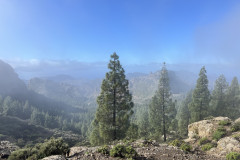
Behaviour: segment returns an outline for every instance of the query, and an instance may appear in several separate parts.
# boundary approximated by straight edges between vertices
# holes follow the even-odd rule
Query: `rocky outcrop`
[[[240,154],[240,145],[239,141],[232,137],[225,137],[221,139],[220,139],[217,144],[218,144],[217,147],[218,150],[221,151],[228,153],[231,152],[239,152]]]
[[[19,149],[19,147],[13,144],[8,141],[0,141],[0,159],[7,159],[12,152],[18,149]]]
[[[194,147],[200,149],[201,147],[199,143],[200,138],[207,138],[212,144],[216,144],[216,147],[213,148],[206,152],[209,154],[221,157],[225,157],[228,153],[232,152],[236,152],[240,153],[240,132],[234,132],[232,133],[230,124],[238,123],[240,122],[240,118],[239,118],[234,122],[230,119],[227,117],[218,117],[207,120],[204,120],[190,124],[188,127],[188,139],[184,140],[187,142],[191,142]],[[219,128],[224,128],[227,132],[223,135],[226,136],[222,138],[217,141],[213,140],[213,136],[214,132]],[[222,123],[222,124],[219,122],[231,122],[226,124]]]
[[[218,123],[221,121],[228,121],[233,122],[227,117],[218,117],[208,120],[204,120],[190,124],[188,127],[188,135],[189,139],[194,139],[199,138],[206,137],[211,139],[212,135],[219,125]]]

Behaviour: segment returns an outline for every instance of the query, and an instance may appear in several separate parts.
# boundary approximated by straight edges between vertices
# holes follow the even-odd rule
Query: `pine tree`
[[[237,77],[234,77],[231,83],[231,84],[227,90],[227,110],[226,112],[228,117],[234,119],[239,117],[240,113],[240,92],[239,85]]]
[[[195,122],[201,120],[202,120],[209,115],[209,107],[210,97],[210,93],[208,89],[208,81],[206,73],[205,67],[202,67],[200,71],[196,86],[193,92],[192,98],[192,102],[190,103],[189,107],[191,118],[190,122]]]
[[[178,126],[180,135],[184,137],[185,136],[187,136],[188,130],[188,126],[190,118],[190,113],[188,107],[192,100],[192,91],[190,91],[187,95],[183,102],[182,102],[180,107],[179,110],[179,117]]]
[[[172,102],[170,90],[168,74],[165,63],[164,64],[162,68],[160,77],[158,89],[153,97],[149,107],[149,119],[152,126],[152,132],[151,134],[155,136],[155,139],[157,135],[159,139],[163,133],[164,141],[166,141],[166,135],[172,120],[173,120],[173,114],[171,113],[176,113],[175,107],[173,102]]]
[[[130,124],[129,120],[131,115],[133,114],[132,107],[133,109],[132,95],[130,94],[128,86],[129,84],[128,80],[125,77],[125,72],[120,63],[118,55],[114,52],[112,56],[111,54],[111,59],[108,65],[108,67],[110,70],[106,75],[105,79],[102,82],[101,88],[101,92],[97,99],[98,106],[93,124],[94,126],[91,136],[91,140],[94,144],[103,143],[105,144],[118,139],[124,138]],[[101,140],[95,140],[96,138]]]
[[[224,75],[220,75],[218,79],[216,80],[213,92],[212,93],[210,104],[211,114],[213,116],[226,116],[227,107],[226,98],[226,93],[228,85],[226,81],[226,79]]]

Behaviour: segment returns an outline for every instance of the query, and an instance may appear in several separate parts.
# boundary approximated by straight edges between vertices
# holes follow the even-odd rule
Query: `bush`
[[[20,149],[16,151],[15,151],[10,155],[8,159],[11,160],[25,160],[30,156],[31,152],[32,151],[28,148],[23,148],[25,149]]]
[[[119,145],[114,146],[110,151],[110,156],[114,157],[127,158],[136,158],[137,156],[137,152],[130,146],[127,147],[123,145],[117,144]]]
[[[178,147],[180,147],[180,149],[182,149],[184,151],[190,152],[191,148],[191,146],[183,141],[179,140],[180,139],[176,139],[172,141],[168,144],[170,145]]]
[[[29,147],[22,149],[16,151],[11,154],[9,158],[11,160],[17,160],[15,159],[22,160],[26,160],[26,159],[30,160],[34,160],[41,159],[48,156],[55,155],[61,155],[65,154],[69,152],[69,148],[67,144],[65,143],[64,142],[62,138],[54,139],[56,138],[52,138],[42,143],[37,144],[33,147]]]
[[[104,154],[105,155],[109,155],[110,151],[110,150],[109,146],[105,145],[103,146],[97,149],[99,150],[96,150],[100,153]]]
[[[201,138],[199,141],[199,145],[202,145],[210,142],[210,140],[205,137]]]
[[[215,147],[215,145],[211,143],[207,143],[205,144],[201,147],[202,152],[203,151],[207,151],[214,147]]]
[[[232,127],[231,126],[231,131],[234,132],[240,131],[240,122],[236,122],[238,123],[234,123]]]
[[[231,152],[227,154],[226,157],[227,160],[240,160],[240,153],[235,152]]]
[[[231,122],[227,120],[223,120],[219,122],[219,125],[223,126],[227,126],[231,124]]]
[[[115,146],[110,150],[110,156],[115,157],[119,157],[124,158],[125,148],[125,146],[123,145],[119,145],[119,144]]]
[[[136,158],[137,157],[137,153],[132,146],[127,146],[126,148],[126,152],[125,157],[128,158]]]
[[[221,127],[219,127],[213,134],[213,139],[217,140],[217,141],[226,135],[226,133],[227,133],[225,128]]]
[[[172,141],[168,144],[170,145],[178,147],[180,147],[183,142],[184,144],[184,142],[178,139],[176,139]]]
[[[182,143],[180,147],[180,149],[184,150],[182,151],[190,152],[192,148],[189,144],[185,143]]]

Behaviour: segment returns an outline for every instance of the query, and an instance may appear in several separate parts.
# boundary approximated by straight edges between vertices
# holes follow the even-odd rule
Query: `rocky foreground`
[[[240,131],[232,131],[232,126],[240,122],[240,118],[234,121],[226,117],[215,117],[217,118],[212,118],[193,123],[188,126],[188,132],[189,130],[188,139],[183,140],[192,146],[191,152],[182,151],[179,147],[172,146],[167,144],[160,144],[153,141],[151,142],[143,140],[139,140],[126,145],[130,145],[137,151],[138,155],[136,159],[141,160],[222,160],[226,159],[226,155],[231,152],[235,152],[240,153]],[[68,159],[69,160],[80,160],[78,159],[87,160],[110,160],[119,159],[102,154],[97,152],[98,147],[71,147],[70,153],[68,157],[61,156],[62,160]],[[223,128],[226,132],[220,138],[216,140],[214,136],[215,132],[217,132],[219,128]],[[207,139],[207,144],[213,144],[211,148],[207,149],[206,151],[202,151],[204,144],[200,144],[201,139]],[[52,160],[59,159],[59,157],[50,156],[52,157],[47,157],[43,160]]]
[[[135,159],[140,160],[222,160],[226,159],[226,155],[231,152],[235,152],[240,154],[240,118],[234,121],[233,121],[226,117],[215,117],[217,118],[212,118],[193,123],[188,126],[188,132],[189,130],[188,139],[184,140],[186,144],[190,145],[191,147],[190,151],[184,151],[179,148],[181,147],[174,146],[167,144],[158,143],[154,141],[139,140],[132,142],[118,142],[121,144],[127,146],[131,146],[137,153]],[[91,147],[81,146],[79,147],[74,147],[70,148],[70,153],[66,156],[60,155],[56,155],[44,158],[43,160],[104,160],[108,160],[121,159],[118,157],[110,157],[109,154],[104,155],[103,153],[99,153],[98,149],[101,147]],[[17,149],[16,147],[6,142],[2,143],[1,141],[0,153],[3,154],[3,152],[8,154],[12,151]],[[110,146],[107,146],[111,149],[114,145]],[[222,134],[216,134],[217,132]]]
[[[140,160],[223,160],[224,158],[208,155],[205,153],[201,151],[185,152],[176,147],[167,145],[168,144],[159,144],[155,142],[150,143],[146,141],[142,140],[138,140],[138,141],[131,143],[130,145],[134,146],[133,147],[137,152],[139,156],[135,159]],[[118,158],[110,157],[97,152],[97,147],[89,147],[91,148],[83,147],[73,147],[70,152],[70,156],[65,159],[72,160],[106,160],[104,159],[109,160],[120,159]],[[49,157],[44,159],[45,160],[54,160],[53,157]],[[65,160],[63,157],[62,158]]]

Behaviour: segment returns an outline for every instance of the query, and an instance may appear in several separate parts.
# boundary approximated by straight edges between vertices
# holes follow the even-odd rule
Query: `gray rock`
[[[41,160],[66,160],[65,156],[61,155],[54,155],[52,156],[46,157]]]

